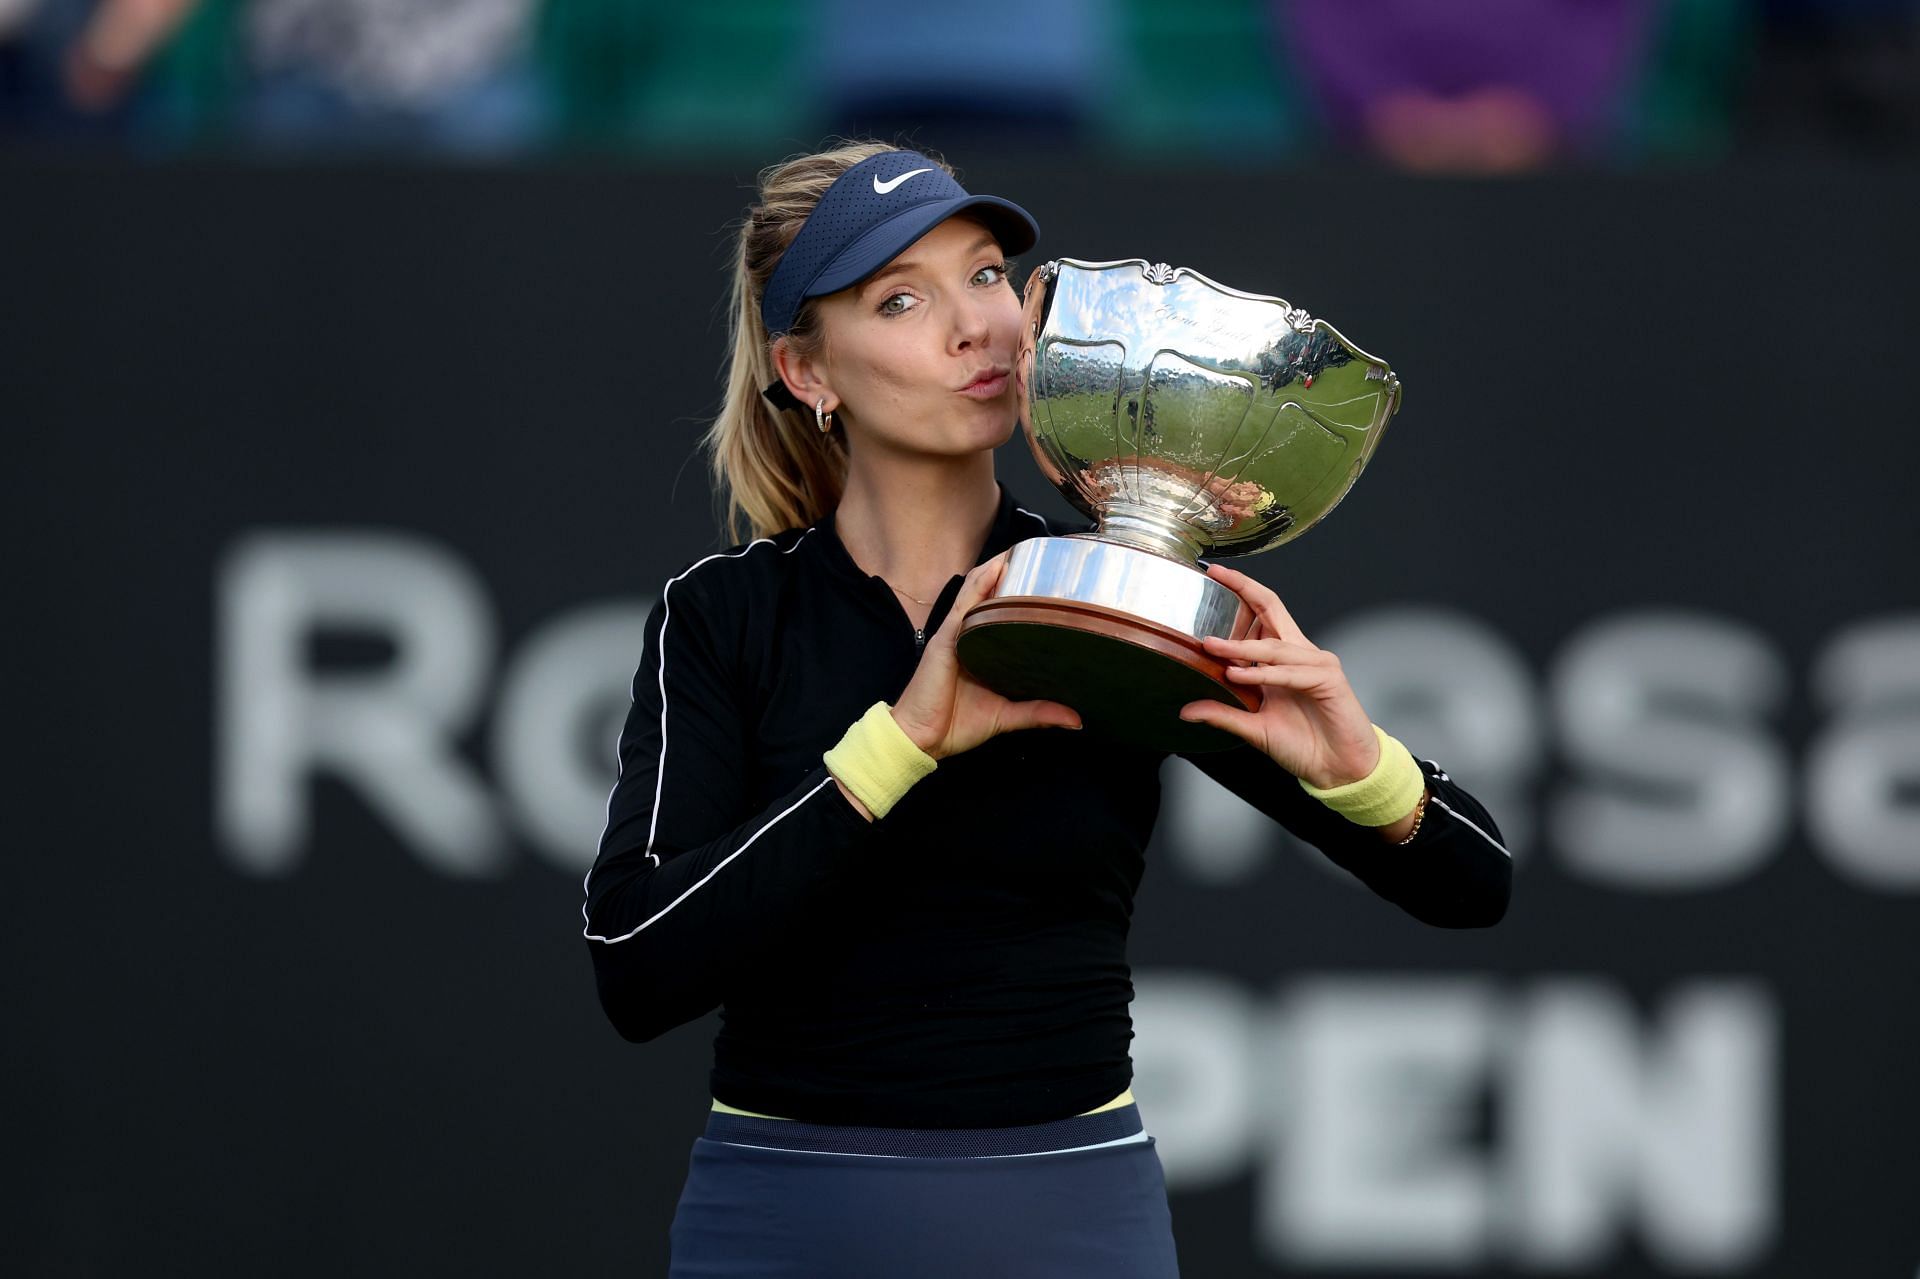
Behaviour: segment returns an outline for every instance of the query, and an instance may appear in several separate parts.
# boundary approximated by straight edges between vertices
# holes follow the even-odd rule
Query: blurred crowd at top
[[[1339,162],[1352,156],[1427,172],[1509,172],[1562,163],[1708,163],[1744,149],[1826,149],[1911,155],[1920,132],[1920,0],[971,0],[962,6],[862,0],[0,0],[0,137],[11,143],[166,155],[213,149],[279,156],[379,152],[479,158],[615,152],[680,159],[770,159],[835,133],[914,137],[951,147],[987,140],[1237,164]]]

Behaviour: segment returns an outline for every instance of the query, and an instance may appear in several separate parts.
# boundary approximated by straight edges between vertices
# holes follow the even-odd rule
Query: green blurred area
[[[523,71],[537,91],[540,124],[522,150],[616,152],[652,157],[767,158],[798,149],[859,122],[835,118],[829,94],[809,73],[810,45],[820,22],[817,6],[792,0],[716,0],[694,5],[640,0],[545,0],[532,22]],[[1109,0],[1106,16],[1115,26],[1115,60],[1108,73],[1086,89],[1076,140],[1090,148],[1139,157],[1197,158],[1208,162],[1264,164],[1313,156],[1328,146],[1271,0]],[[1741,0],[1677,0],[1661,6],[1657,39],[1618,107],[1610,153],[1628,162],[1711,161],[1731,146],[1736,105],[1755,42],[1756,12]],[[238,135],[244,105],[246,0],[204,0],[150,69],[142,95],[140,128],[163,146],[217,145]]]

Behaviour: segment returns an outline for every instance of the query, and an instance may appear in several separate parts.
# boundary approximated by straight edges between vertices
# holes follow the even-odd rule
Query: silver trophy
[[[1244,638],[1254,619],[1237,594],[1207,576],[1197,560],[1266,550],[1297,538],[1329,512],[1353,485],[1400,403],[1400,383],[1387,364],[1357,348],[1330,325],[1279,298],[1240,292],[1191,270],[1137,260],[1098,263],[1061,259],[1039,266],[1026,287],[1022,346],[1014,366],[1022,426],[1042,471],[1097,528],[1089,533],[1017,543],[994,595],[967,613],[958,642],[958,657],[974,677],[1007,697],[1055,699],[1079,710],[1088,728],[1139,746],[1170,751],[1224,749],[1236,741],[1219,730],[1179,720],[1180,706],[1206,697],[1255,709],[1258,691],[1227,682],[1223,663],[1205,652],[1204,637]]]

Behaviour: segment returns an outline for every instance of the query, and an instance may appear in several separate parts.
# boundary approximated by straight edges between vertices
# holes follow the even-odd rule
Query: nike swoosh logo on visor
[[[875,193],[884,195],[890,193],[913,176],[932,171],[927,168],[920,168],[902,174],[883,182],[874,174],[873,179],[873,189]]]

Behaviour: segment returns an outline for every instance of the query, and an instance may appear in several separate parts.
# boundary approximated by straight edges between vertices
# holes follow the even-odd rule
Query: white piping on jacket
[[[1051,537],[1051,527],[1048,521],[1043,517],[1022,507],[1016,505],[1015,510],[1034,519],[1040,523],[1045,534]]]
[[[1436,795],[1430,795],[1430,802],[1435,804],[1458,820],[1477,832],[1492,845],[1511,860],[1513,855],[1501,844],[1475,823],[1448,805]]]
[[[744,852],[764,833],[835,780],[829,775],[798,800],[766,823],[735,850],[716,864],[707,874],[690,886],[671,902],[629,932],[617,937],[597,936],[583,930],[583,935],[587,940],[614,943],[629,939],[662,917],[710,880],[729,863]]]
[[[664,776],[664,767],[667,745],[667,698],[665,684],[666,654],[666,641],[667,629],[671,616],[670,594],[672,586],[686,577],[699,568],[716,559],[737,559],[745,556],[759,545],[773,545],[772,538],[761,538],[752,541],[738,551],[715,553],[696,562],[669,580],[663,588],[661,597],[663,611],[662,622],[657,644],[659,652],[659,669],[658,676],[661,701],[661,743],[656,768],[656,786],[653,804],[650,815],[650,823],[647,842],[643,854],[651,860],[655,868],[660,865],[661,859],[652,850],[657,831],[657,823]],[[619,741],[616,733],[615,751],[616,757],[616,778],[606,801],[607,824],[611,824],[611,801],[619,785],[622,763],[619,754]],[[588,903],[584,898],[590,895],[590,881],[594,868],[590,866],[583,880],[583,900],[582,911],[583,921],[590,925],[588,914]],[[779,554],[789,554],[799,546],[816,529],[809,527],[794,543]],[[634,684],[630,681],[630,706],[634,700]],[[607,940],[603,938],[592,937],[583,930],[583,936],[587,936],[589,940]],[[634,677],[637,681],[638,670]],[[756,832],[755,839],[761,832]],[[704,877],[700,882],[707,882]],[[647,924],[643,924],[639,927],[644,928]]]

